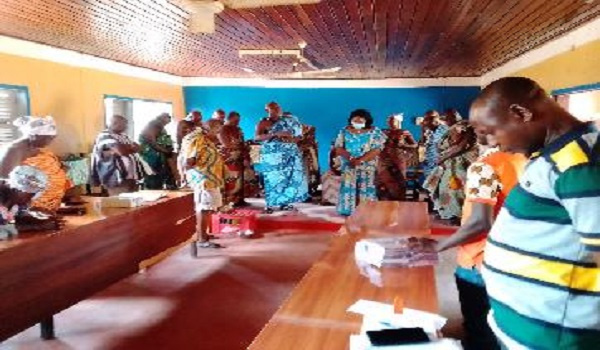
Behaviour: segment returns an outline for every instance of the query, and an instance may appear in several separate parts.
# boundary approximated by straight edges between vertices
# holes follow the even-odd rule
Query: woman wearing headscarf
[[[47,176],[48,182],[44,192],[38,196],[31,204],[33,208],[55,214],[59,208],[67,190],[73,186],[68,178],[62,163],[56,155],[47,148],[57,136],[57,128],[54,119],[50,116],[43,117],[25,116],[15,120],[13,124],[18,127],[22,137],[10,144],[1,157],[0,172],[0,177],[6,177],[17,165],[27,165],[37,168]]]
[[[388,128],[382,131],[387,137],[385,145],[380,155],[377,178],[378,188],[378,196],[380,200],[400,201],[405,199],[406,185],[406,171],[408,166],[415,162],[417,157],[416,154],[417,143],[410,132],[402,129],[403,114],[396,114],[387,118]]]
[[[373,119],[370,113],[364,109],[357,109],[351,113],[348,119],[348,126],[340,131],[335,141],[336,155],[341,157],[342,165],[341,164],[342,181],[337,209],[340,214],[347,216],[351,215],[357,206],[364,201],[377,201],[376,178],[377,168],[379,155],[385,144],[386,136],[381,130],[373,126]]]
[[[56,221],[51,218],[46,216],[38,218],[29,215],[25,218],[17,218],[21,208],[26,207],[44,191],[48,184],[48,177],[41,171],[35,167],[27,166],[16,166],[10,173],[7,179],[0,180],[0,240],[6,239],[17,234],[19,229],[50,229],[57,228]]]
[[[439,153],[438,166],[429,176],[424,183],[423,187],[430,192],[434,207],[441,219],[453,220],[457,221],[461,216],[465,196],[464,187],[467,169],[478,157],[477,137],[474,130],[467,121],[464,121],[456,110],[452,109],[447,111],[442,119],[443,123],[450,128],[441,140],[438,149]]]

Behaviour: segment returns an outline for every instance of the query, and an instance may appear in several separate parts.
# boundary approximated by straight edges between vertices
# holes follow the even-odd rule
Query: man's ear
[[[528,109],[518,104],[513,104],[509,106],[509,110],[518,117],[524,122],[529,122],[533,120],[533,116],[532,112]]]

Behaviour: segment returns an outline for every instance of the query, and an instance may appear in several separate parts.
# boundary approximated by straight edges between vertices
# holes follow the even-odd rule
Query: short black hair
[[[241,117],[239,113],[235,111],[232,111],[228,114],[227,119],[228,120],[229,120],[237,116],[237,117]]]
[[[485,101],[496,107],[507,107],[513,104],[518,104],[522,106],[528,107],[534,102],[546,96],[546,92],[538,83],[531,79],[524,77],[505,77],[497,80],[491,83],[483,89],[477,99],[477,101]]]
[[[350,113],[350,115],[348,119],[348,125],[351,125],[351,122],[353,118],[358,117],[364,118],[366,121],[366,127],[369,128],[373,125],[373,119],[371,114],[368,110],[364,109],[356,109]]]

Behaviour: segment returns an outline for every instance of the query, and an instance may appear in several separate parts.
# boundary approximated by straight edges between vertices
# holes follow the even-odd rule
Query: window
[[[165,102],[148,100],[127,98],[114,96],[107,96],[104,101],[105,107],[105,119],[107,123],[114,114],[121,115],[129,121],[129,126],[127,132],[128,136],[137,141],[141,133],[149,122],[162,113],[173,114],[173,108],[171,103]],[[164,128],[174,139],[176,123],[172,122]]]
[[[4,86],[0,85],[0,146],[5,145],[15,140],[21,136],[16,127],[12,125],[13,121],[17,118],[29,114],[28,107],[28,97],[27,88],[14,86]]]

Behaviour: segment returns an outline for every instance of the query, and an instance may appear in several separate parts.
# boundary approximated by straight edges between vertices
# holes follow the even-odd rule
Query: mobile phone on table
[[[372,345],[379,346],[399,345],[414,344],[430,342],[430,340],[428,336],[422,328],[400,328],[398,329],[388,329],[376,331],[368,331],[366,332]]]

